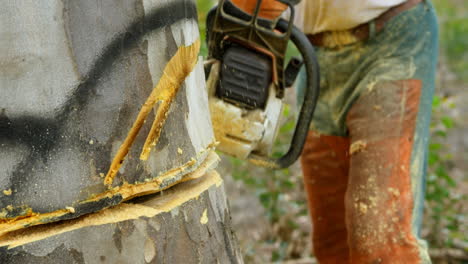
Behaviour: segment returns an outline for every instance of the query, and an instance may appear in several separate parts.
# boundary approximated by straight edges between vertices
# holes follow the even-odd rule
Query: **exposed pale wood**
[[[162,194],[146,196],[96,213],[59,223],[33,227],[12,233],[0,239],[0,245],[11,245],[12,249],[0,248],[0,258],[3,263],[19,264],[28,263],[243,263],[236,240],[231,230],[229,212],[221,178],[216,172],[212,171],[199,178],[182,183]]]

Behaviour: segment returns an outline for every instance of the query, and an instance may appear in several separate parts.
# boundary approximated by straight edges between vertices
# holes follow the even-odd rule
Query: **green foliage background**
[[[444,248],[457,247],[464,251],[468,254],[468,231],[466,218],[463,211],[463,207],[467,200],[467,194],[458,192],[456,179],[451,176],[450,169],[453,165],[452,160],[454,153],[450,153],[449,149],[446,143],[451,130],[457,126],[456,122],[448,113],[457,106],[453,104],[444,91],[444,87],[438,87],[433,104],[433,118],[431,128],[431,140],[429,148],[426,202],[425,228],[429,231],[424,235],[432,248]],[[231,164],[233,168],[232,175],[235,180],[240,181],[257,196],[266,213],[267,218],[273,230],[264,242],[273,246],[270,258],[271,262],[302,257],[301,250],[305,250],[304,245],[298,246],[296,240],[307,239],[309,234],[301,231],[298,236],[291,235],[299,229],[297,218],[308,214],[300,172],[297,165],[293,169],[275,170],[269,170],[255,167],[237,159],[231,158]],[[456,76],[456,81],[463,82],[468,80],[468,0],[433,0],[439,17],[440,30],[441,60]],[[294,128],[294,115],[293,106],[287,106],[284,110],[282,123],[279,136],[275,146],[274,155],[279,155],[285,151]],[[205,41],[205,24],[206,14],[213,5],[214,1],[210,0],[197,0],[199,13],[199,25],[203,42],[201,51],[202,55],[207,56],[207,49]],[[247,261],[255,261],[253,257],[256,253],[251,250],[244,250]],[[290,49],[289,54],[295,54],[294,49]]]

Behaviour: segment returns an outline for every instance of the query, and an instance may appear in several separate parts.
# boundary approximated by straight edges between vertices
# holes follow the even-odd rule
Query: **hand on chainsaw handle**
[[[259,13],[259,17],[271,20],[273,20],[281,16],[282,13],[287,9],[287,5],[282,3],[277,0],[262,0],[260,7]],[[258,0],[230,0],[235,6],[239,8],[245,12],[249,14],[254,14],[255,10]]]

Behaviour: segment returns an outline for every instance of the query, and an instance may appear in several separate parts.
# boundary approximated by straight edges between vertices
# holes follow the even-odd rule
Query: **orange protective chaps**
[[[315,254],[320,263],[360,264],[373,263],[421,263],[418,245],[412,228],[413,206],[413,197],[410,166],[415,127],[421,89],[421,82],[417,80],[379,82],[373,90],[360,96],[348,113],[346,122],[349,132],[349,137],[343,137],[320,135],[315,132],[310,132],[303,152],[302,161],[305,187],[307,191],[309,206],[313,224],[313,246]]]
[[[319,135],[310,131],[303,151],[302,158],[302,165],[304,177],[304,184],[307,192],[309,208],[313,224],[313,248],[316,258],[324,263],[348,263],[349,248],[347,242],[347,231],[345,221],[345,205],[344,200],[348,182],[349,160],[348,149],[349,151],[349,139],[344,137]]]

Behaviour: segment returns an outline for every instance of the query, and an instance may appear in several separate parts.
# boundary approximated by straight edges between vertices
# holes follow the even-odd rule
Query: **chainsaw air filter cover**
[[[260,53],[243,47],[233,45],[228,48],[224,54],[222,61],[221,74],[219,85],[217,89],[217,96],[228,102],[232,103],[236,105],[250,109],[264,108],[268,97],[268,92],[272,77],[272,65],[271,58],[266,55]]]

